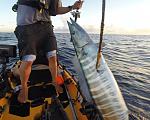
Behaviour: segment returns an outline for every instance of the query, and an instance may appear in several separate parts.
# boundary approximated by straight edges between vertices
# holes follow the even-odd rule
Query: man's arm
[[[64,14],[69,12],[74,9],[80,9],[82,7],[83,1],[79,0],[80,1],[76,1],[72,6],[66,7],[58,7],[57,12],[57,14]]]

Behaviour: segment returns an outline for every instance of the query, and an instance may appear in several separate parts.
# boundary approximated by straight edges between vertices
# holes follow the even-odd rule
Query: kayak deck
[[[47,112],[48,109],[45,109],[45,104],[48,103],[48,105],[51,105],[52,98],[51,98],[55,93],[56,92],[53,85],[51,83],[51,76],[48,69],[44,70],[43,69],[41,70],[32,70],[29,81],[31,81],[27,84],[29,85],[28,90],[28,102],[25,104],[18,104],[17,101],[17,95],[16,93],[10,93],[5,95],[5,97],[1,98],[0,101],[0,105],[3,109],[4,108],[2,113],[1,114],[0,120],[38,120],[42,119],[41,116]],[[60,102],[63,107],[63,110],[67,116],[69,120],[71,120],[77,117],[77,119],[82,120],[87,120],[87,117],[81,113],[80,108],[82,108],[81,101],[82,103],[82,97],[78,98],[79,94],[76,84],[76,82],[66,70],[63,75],[64,84],[62,85],[61,85],[63,89],[63,93],[57,94],[59,93],[56,93]],[[18,88],[16,87],[18,83],[14,83],[12,82],[16,80],[9,80],[13,83],[10,84],[16,84],[15,89]],[[60,68],[61,69],[62,69],[61,65]],[[14,101],[14,103],[11,102]],[[42,81],[40,80],[43,79]]]

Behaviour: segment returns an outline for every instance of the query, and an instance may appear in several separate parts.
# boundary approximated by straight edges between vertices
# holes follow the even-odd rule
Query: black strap
[[[45,9],[45,5],[43,3],[36,1],[25,1],[21,2],[18,2],[18,4],[23,5],[25,5],[33,7],[39,9],[37,10]]]
[[[57,14],[57,9],[59,0],[50,0],[48,4],[50,4],[48,6],[43,3],[38,1],[39,0],[34,1],[30,0],[32,1],[26,0],[18,0],[17,4],[14,4],[14,6],[12,8],[13,11],[16,12],[17,12],[18,5],[25,5],[38,9],[40,11],[42,9],[46,10],[47,11],[48,11],[50,16],[56,16]]]

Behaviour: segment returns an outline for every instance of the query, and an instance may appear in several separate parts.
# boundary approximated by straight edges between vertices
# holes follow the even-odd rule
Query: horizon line
[[[136,36],[150,36],[150,34],[128,34],[114,33],[106,33],[102,35],[128,35],[131,36],[129,35]],[[68,32],[53,32],[56,34],[63,34],[61,33],[67,34],[71,34]],[[14,35],[14,32],[10,31],[0,31],[0,33],[13,33]],[[88,34],[90,34],[101,35],[99,33],[88,32]]]

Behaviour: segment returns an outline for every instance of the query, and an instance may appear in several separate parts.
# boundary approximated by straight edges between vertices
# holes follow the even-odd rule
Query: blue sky
[[[105,27],[105,33],[122,34],[150,34],[150,13],[149,15],[150,7],[150,0],[106,0],[106,6]],[[101,4],[102,0],[84,0],[84,3],[82,8],[80,11],[82,16],[78,19],[78,23],[89,32],[95,33],[99,33],[101,18]],[[0,0],[0,31],[3,32],[8,31],[12,32],[15,28],[16,24],[16,13],[14,13],[11,9],[13,5],[18,0]],[[53,24],[55,27],[55,32],[63,32],[68,30],[68,27],[66,21],[69,20],[69,17],[72,17],[70,13],[68,13],[64,15],[59,15],[55,17],[52,17]],[[74,4],[74,0],[62,0],[63,6],[66,6]]]

